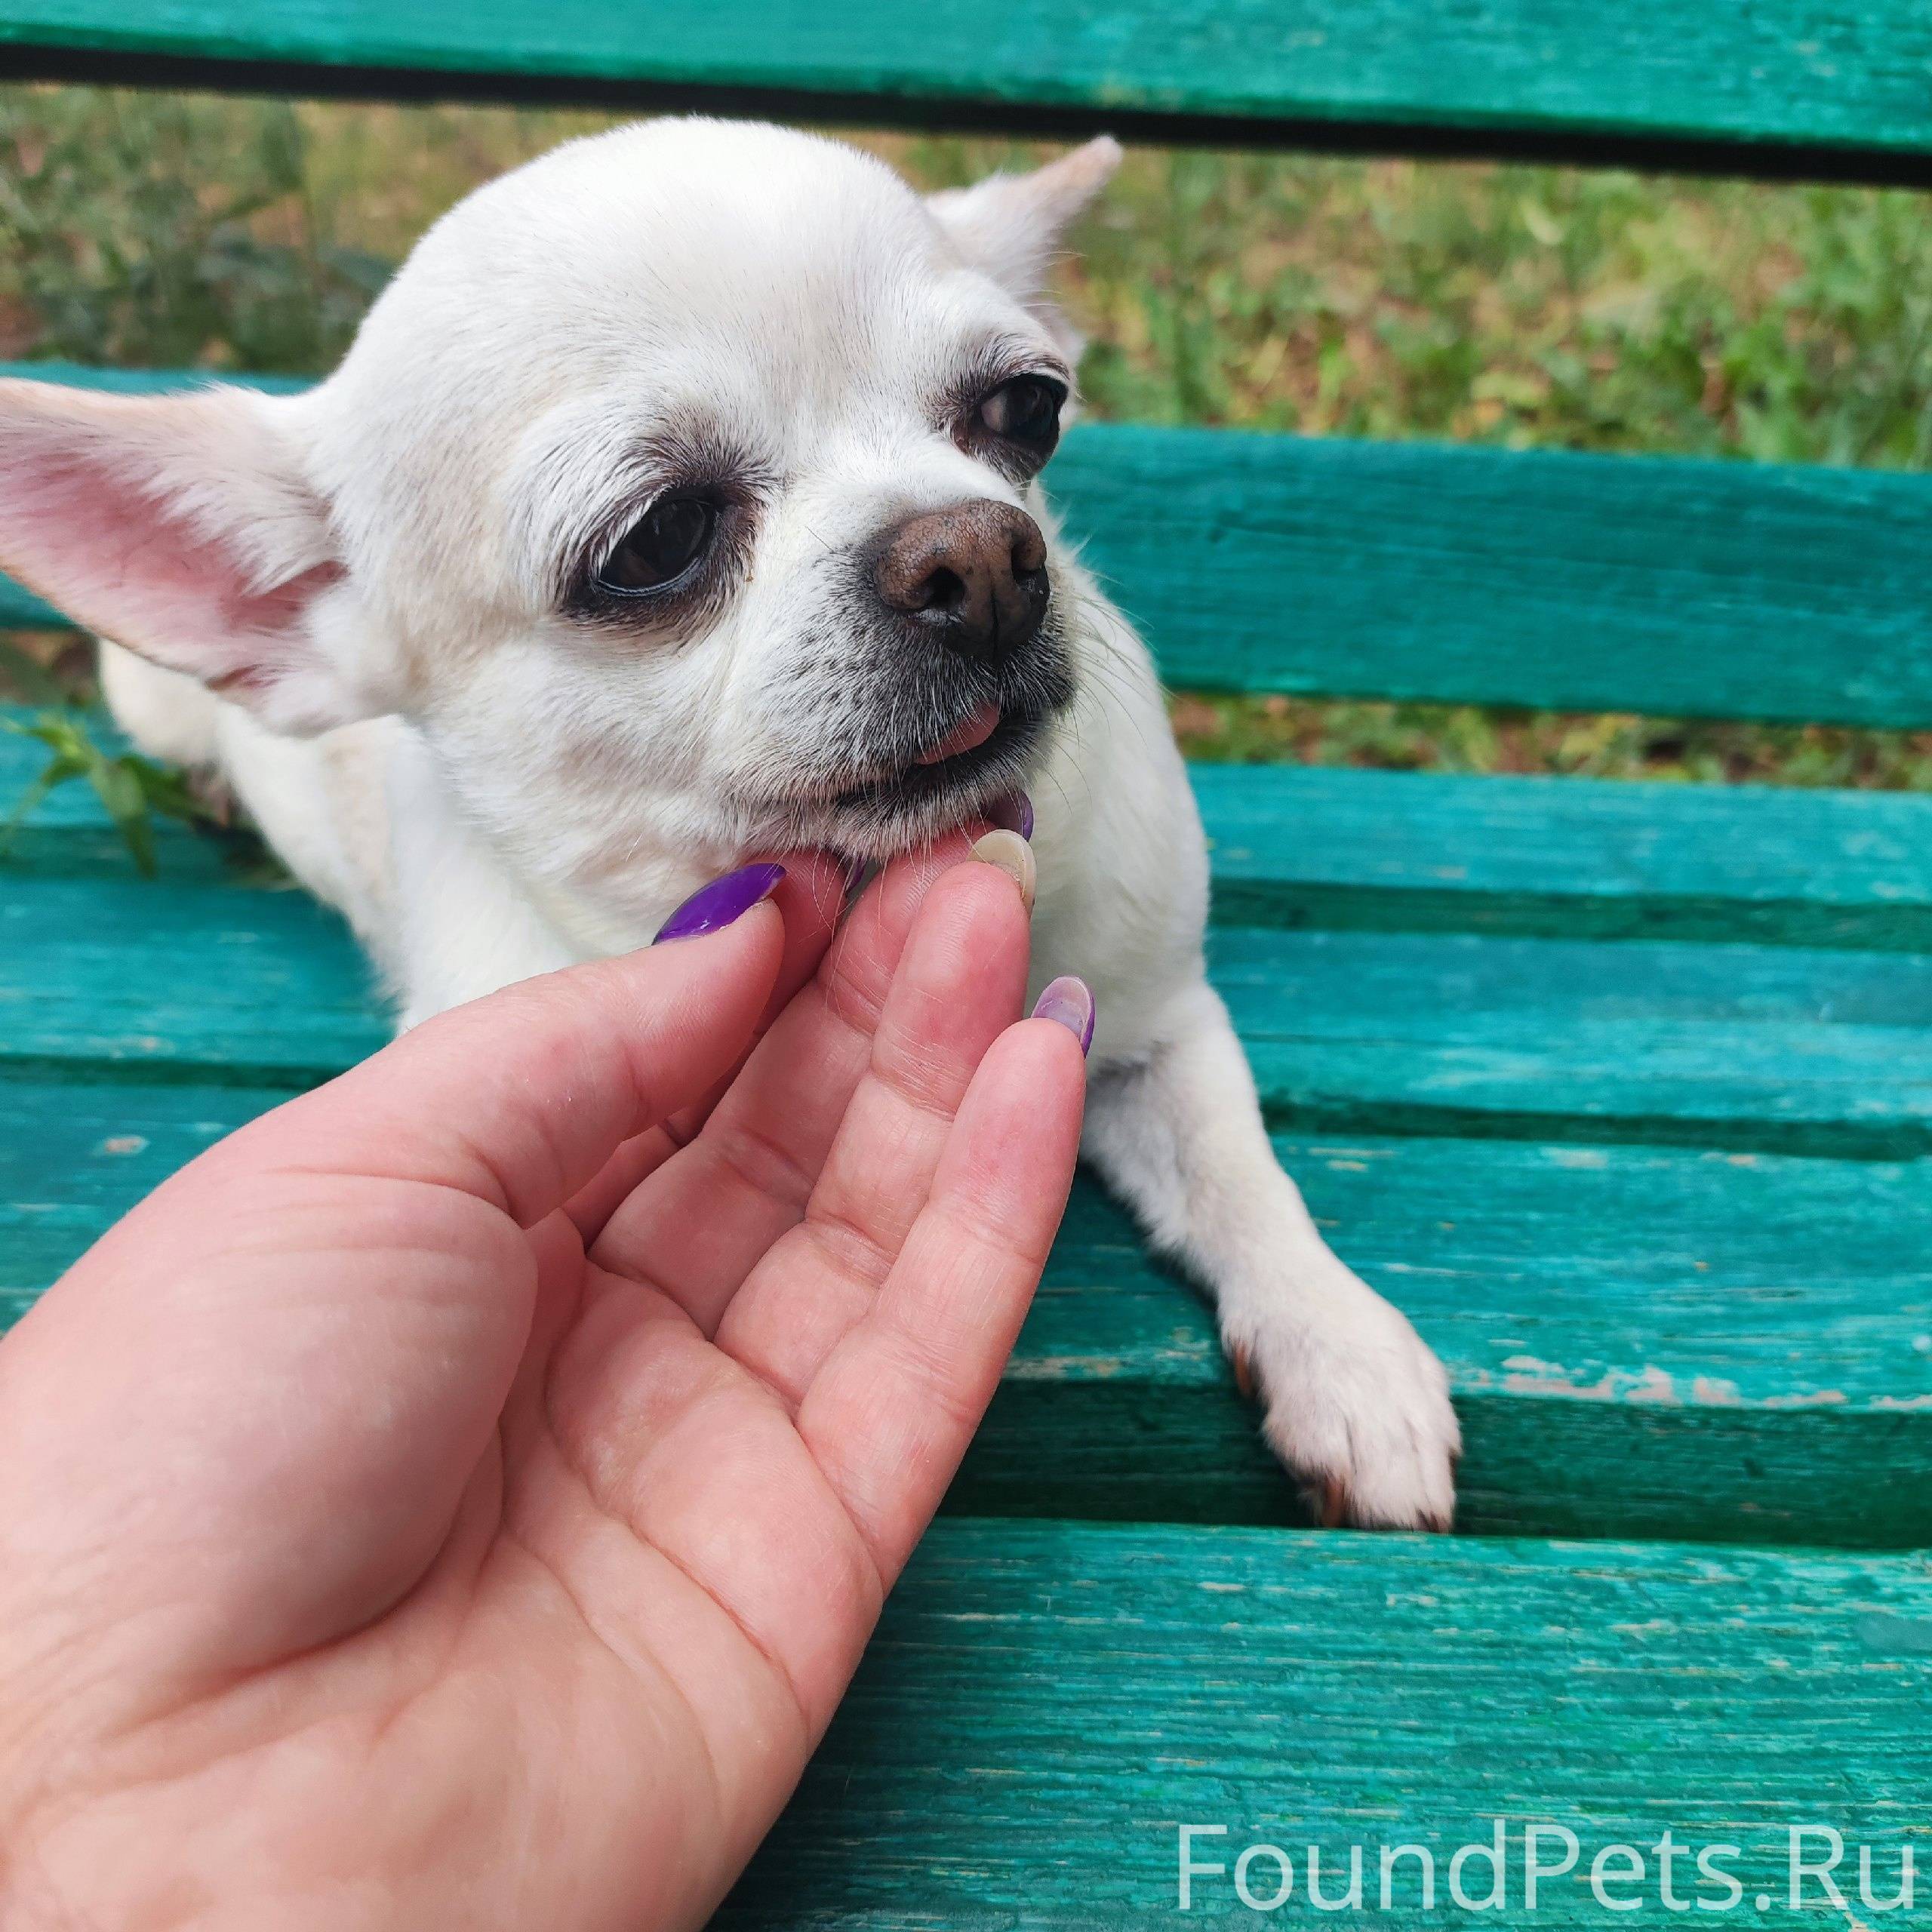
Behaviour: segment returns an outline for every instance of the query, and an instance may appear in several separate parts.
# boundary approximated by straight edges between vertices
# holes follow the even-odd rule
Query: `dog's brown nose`
[[[1044,540],[1035,521],[1016,506],[983,498],[914,517],[886,536],[875,565],[877,589],[888,608],[921,626],[946,647],[975,655],[1004,656],[1026,645],[1038,633],[1050,594]]]

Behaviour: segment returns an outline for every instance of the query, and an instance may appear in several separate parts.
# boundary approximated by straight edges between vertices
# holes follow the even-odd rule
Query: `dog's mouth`
[[[983,700],[976,704],[959,723],[900,767],[875,774],[841,792],[834,802],[841,816],[862,817],[881,829],[891,826],[931,832],[967,815],[992,797],[1020,784],[1041,728],[1041,714],[1028,706]]]
[[[851,674],[835,685],[814,658],[802,694],[798,737],[816,742],[787,774],[785,752],[768,759],[741,797],[760,820],[760,837],[882,860],[938,838],[988,811],[1007,795],[1034,788],[1056,721],[1072,706],[1077,691],[1072,652],[1053,612],[1033,647],[997,664],[968,663],[956,654],[931,653],[909,665],[901,649],[855,654]]]
[[[1000,706],[989,702],[977,706],[964,721],[935,746],[915,758],[912,763],[918,767],[934,767],[977,749],[992,738],[1003,721]]]

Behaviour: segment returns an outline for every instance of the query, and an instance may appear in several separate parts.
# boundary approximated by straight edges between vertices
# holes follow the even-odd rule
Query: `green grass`
[[[1932,233],[1921,197],[1897,192],[1720,183],[1553,170],[1136,151],[1062,274],[1066,300],[1093,339],[1082,378],[1094,414],[1143,420],[1220,423],[1306,432],[1924,468],[1932,459]],[[0,355],[316,374],[340,353],[371,296],[423,225],[478,181],[608,117],[506,109],[313,104],[20,86],[0,89]],[[1584,718],[1377,704],[1181,698],[1175,721],[1195,755],[1932,789],[1932,734],[1778,729],[1621,717]],[[860,137],[929,186],[947,186],[1049,151],[1008,143]]]

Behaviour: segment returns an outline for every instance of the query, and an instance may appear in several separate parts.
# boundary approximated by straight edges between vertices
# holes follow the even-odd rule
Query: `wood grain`
[[[297,890],[254,893],[225,883],[31,875],[11,879],[0,906],[0,1061],[14,1069],[112,1067],[127,1078],[211,1078],[245,1084],[308,1085],[331,1076],[380,1045],[390,1032],[355,943],[340,920]]]
[[[1211,975],[1231,1005],[1271,1115],[1309,1130],[1676,1142],[1712,1148],[1900,1158],[1932,1152],[1932,956],[1638,940],[1613,943],[1438,933],[1219,929],[1211,937]],[[337,920],[297,893],[252,894],[217,880],[144,881],[103,872],[96,877],[17,874],[0,905],[0,1066],[98,1066],[119,1078],[306,1084],[328,1077],[381,1044],[387,1029],[356,948]]]
[[[1932,1541],[1932,1162],[1877,1163],[1558,1144],[1403,1138],[1326,1141],[1281,1137],[1277,1147],[1338,1252],[1407,1310],[1447,1364],[1467,1437],[1459,1525],[1478,1533],[1593,1534],[1895,1546]],[[954,1509],[989,1514],[1272,1522],[1300,1521],[1296,1501],[1257,1440],[1254,1417],[1234,1392],[1208,1310],[1184,1281],[1148,1258],[1125,1213],[1083,1180],[1002,1390],[955,1489]],[[54,1073],[0,1081],[0,1313],[16,1314],[118,1214],[221,1134],[285,1096],[281,1091],[229,1085],[77,1083]]]
[[[1211,977],[1228,1000],[1271,1114],[1332,1129],[1678,1141],[1713,1147],[1903,1157],[1932,1151],[1932,957],[1740,946],[1527,940],[1447,934],[1263,933],[1238,928],[1216,931],[1209,946]]]
[[[392,94],[477,91],[740,109],[852,122],[1071,130],[1105,125],[1124,134],[1438,152],[1496,152],[1917,180],[1929,138],[1926,73],[1932,28],[1909,0],[1711,0],[1690,11],[1658,0],[1583,9],[1554,0],[1223,0],[1211,8],[1171,8],[1145,0],[979,0],[912,14],[887,0],[812,8],[782,0],[638,13],[603,0],[422,0],[405,8],[356,0],[180,0],[134,11],[100,0],[13,0],[0,31],[21,72],[222,83]]]
[[[1476,932],[1573,938],[1662,938],[1932,952],[1932,798],[1907,794],[1555,778],[1469,777],[1312,767],[1195,763],[1190,773],[1213,848],[1215,918],[1227,925]]]
[[[1171,685],[1895,726],[1932,724],[1932,477],[1805,467],[1317,439],[1228,432],[1088,424],[1072,431],[1047,478],[1072,535],[1143,630]],[[49,621],[48,609],[0,581],[0,624]],[[166,387],[182,377],[116,373],[115,388]],[[95,377],[56,365],[0,365],[2,373]]]
[[[1860,791],[1404,773],[1336,768],[1195,763],[1190,774],[1212,851],[1214,917],[1222,925],[1353,931],[1452,931],[1575,939],[1663,938],[1932,953],[1932,796]],[[128,879],[127,856],[90,789],[73,784],[51,794],[7,845],[8,869]],[[167,878],[177,883],[235,876],[222,845],[162,828]],[[17,794],[42,761],[38,746],[0,732],[0,800]],[[97,714],[89,728],[110,748],[125,743]],[[28,718],[25,709],[0,706],[0,718]]]
[[[1140,626],[1174,686],[1874,724],[1918,724],[1932,718],[1932,478],[1801,467],[1094,425],[1074,438],[1048,475],[1072,531]]]
[[[1654,1548],[980,1523],[937,1525],[890,1604],[869,1659],[786,1817],[737,1892],[721,1925],[958,1932],[957,1928],[1267,1923],[1238,1904],[1228,1876],[1201,1886],[1186,1918],[1174,1913],[1177,1822],[1223,1823],[1229,1838],[1198,1841],[1198,1856],[1226,1863],[1255,1839],[1292,1848],[1297,1887],[1285,1918],[1308,1919],[1306,1847],[1321,1847],[1327,1894],[1346,1890],[1349,1844],[1365,1845],[1367,1909],[1375,1910],[1380,1846],[1424,1843],[1438,1860],[1435,1912],[1421,1911],[1409,1862],[1389,1921],[1406,1926],[1464,1920],[1445,1892],[1449,1853],[1504,1826],[1510,1883],[1502,1922],[1602,1927],[1584,1876],[1546,1884],[1532,1921],[1521,1890],[1524,1832],[1535,1823],[1567,1824],[1583,1842],[1582,1869],[1606,1842],[1654,1847],[1660,1833],[1737,1846],[1746,1920],[1761,1890],[1787,1911],[1786,1823],[1828,1819],[1872,1850],[1876,1892],[1895,1889],[1901,1844],[1921,1835],[1932,1744],[1922,1714],[1932,1685],[1932,1581],[1924,1560]],[[1667,1924],[1650,1851],[1647,1909],[1626,1923]],[[1677,1897],[1721,1897],[1679,1861]],[[1857,1907],[1855,1850],[1844,1889],[1860,1924],[1884,1922]],[[1488,1889],[1480,1864],[1465,1879],[1477,1899]]]

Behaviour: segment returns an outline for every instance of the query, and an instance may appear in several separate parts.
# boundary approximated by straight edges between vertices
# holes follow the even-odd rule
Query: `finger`
[[[599,1267],[624,1280],[649,1280],[672,1297],[708,1336],[752,1266],[800,1217],[854,1089],[870,1060],[872,1036],[914,921],[934,882],[969,855],[971,827],[892,863],[854,906],[824,953],[814,977],[777,1018],[695,1139],[674,1158],[651,1163],[656,1171],[608,1217],[591,1252]]]
[[[955,868],[929,891],[872,1035],[868,1068],[855,1087],[801,1222],[746,1281],[718,1323],[718,1343],[795,1404],[832,1346],[869,1307],[927,1198],[957,1110],[989,1046],[1019,1016],[1027,976],[1029,931],[1018,891],[1006,873],[977,863]]]
[[[738,1057],[768,1002],[783,954],[785,931],[774,910],[759,904],[719,931],[528,980],[426,1022],[348,1074],[247,1128],[215,1152],[220,1159],[436,1184],[484,1200],[527,1228],[543,1219],[592,1181],[620,1146],[700,1096]]]
[[[834,936],[844,907],[851,875],[850,866],[827,854],[790,854],[782,860],[787,872],[772,897],[786,923],[786,945],[776,982],[758,1026],[740,1059],[706,1095],[664,1124],[670,1141],[681,1146],[696,1135],[757,1044],[816,972]]]
[[[949,1135],[928,1203],[913,1224],[881,1291],[864,1315],[835,1346],[805,1393],[796,1421],[799,1432],[854,1521],[888,1583],[896,1577],[937,1507],[994,1392],[1035,1288],[1064,1210],[1076,1160],[1084,1103],[1084,1060],[1079,1044],[1066,1026],[1041,1019],[1011,1027],[987,1053]]]
[[[580,1239],[587,1249],[596,1241],[615,1210],[678,1149],[680,1141],[662,1127],[654,1127],[623,1143],[596,1176],[567,1202],[565,1210],[577,1229]]]
[[[784,945],[776,979],[763,1014],[740,1057],[697,1102],[623,1144],[595,1178],[566,1204],[586,1247],[595,1242],[611,1214],[652,1171],[696,1134],[755,1045],[817,970],[838,924],[851,875],[846,865],[824,853],[810,852],[783,855],[786,875],[771,897],[784,922]]]

